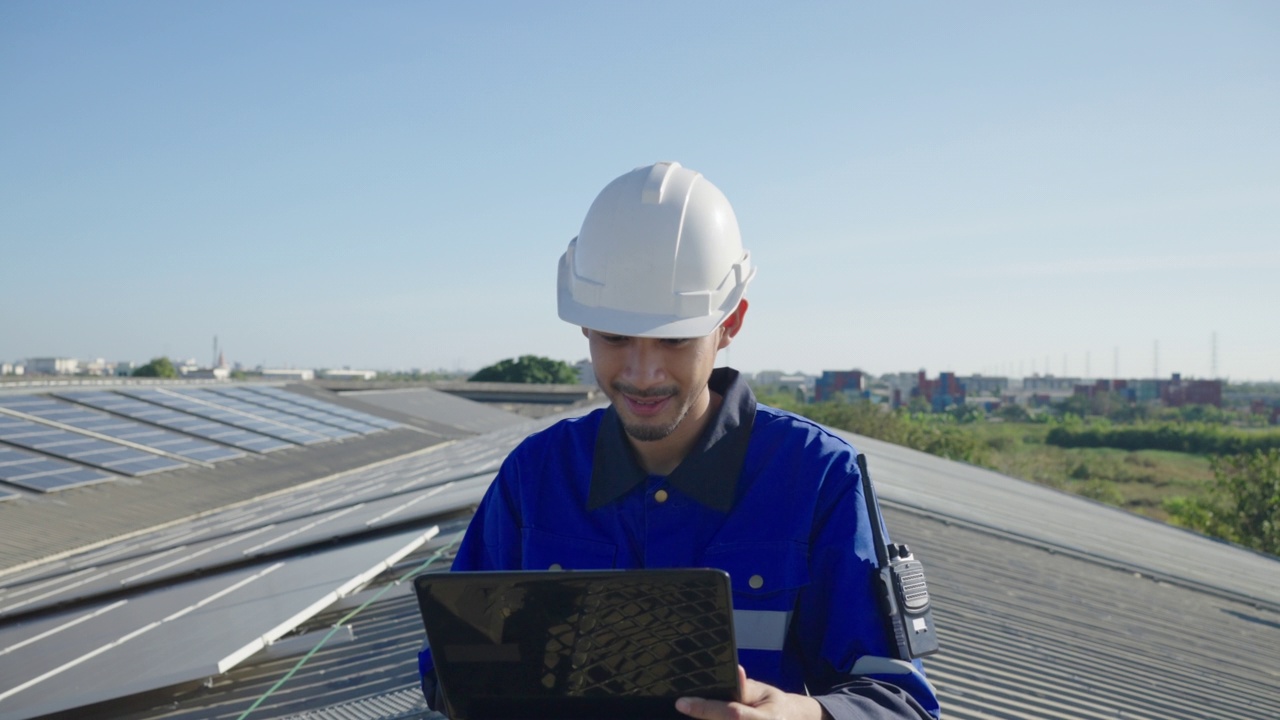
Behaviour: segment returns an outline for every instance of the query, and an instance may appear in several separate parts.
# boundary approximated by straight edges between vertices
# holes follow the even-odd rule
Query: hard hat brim
[[[562,257],[558,287],[558,315],[564,321],[575,325],[605,333],[635,337],[664,338],[676,339],[705,337],[715,331],[736,308],[744,296],[746,287],[755,274],[755,269],[751,268],[746,279],[733,290],[713,313],[697,317],[685,318],[668,314],[653,314],[622,312],[615,308],[588,306],[574,299],[570,283],[565,276],[568,271],[567,264]]]

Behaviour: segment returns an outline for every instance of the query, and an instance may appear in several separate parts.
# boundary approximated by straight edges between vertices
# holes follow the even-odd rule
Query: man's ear
[[[747,300],[744,297],[739,303],[736,309],[724,320],[719,329],[721,333],[720,339],[718,345],[718,349],[722,349],[728,346],[741,329],[748,306]]]

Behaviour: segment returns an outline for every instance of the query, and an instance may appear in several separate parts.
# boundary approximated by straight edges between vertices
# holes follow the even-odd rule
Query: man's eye
[[[662,342],[666,347],[681,347],[685,345],[690,341],[686,338],[673,338],[669,339],[663,339]]]
[[[602,335],[601,338],[606,342],[612,344],[619,344],[627,340],[627,336],[615,335]]]

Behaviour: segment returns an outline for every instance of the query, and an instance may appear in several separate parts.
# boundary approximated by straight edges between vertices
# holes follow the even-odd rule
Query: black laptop
[[[729,575],[712,569],[470,572],[429,574],[415,578],[415,587],[445,704],[444,713],[454,720],[629,719],[684,718],[673,708],[677,697],[692,696],[730,701],[740,698]]]

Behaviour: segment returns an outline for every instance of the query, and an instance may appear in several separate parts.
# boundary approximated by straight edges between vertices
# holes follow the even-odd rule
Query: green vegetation
[[[466,373],[456,371],[440,370],[422,370],[417,369],[409,371],[378,371],[376,380],[383,381],[404,382],[443,381],[466,380]]]
[[[1213,462],[1214,481],[1208,496],[1171,498],[1165,503],[1174,523],[1275,555],[1280,555],[1280,450],[1273,449],[1215,458]]]
[[[1129,425],[1101,418],[1086,422],[1069,411],[1079,409],[1066,404],[1034,413],[1018,406],[1005,406],[989,417],[972,407],[934,414],[906,409],[891,410],[867,401],[803,404],[790,393],[764,390],[758,395],[761,402],[797,412],[825,425],[962,461],[1089,498],[1273,554],[1280,554],[1280,434],[1238,427],[1254,421],[1230,411],[1148,408],[1135,414],[1145,418]]]
[[[507,359],[482,369],[468,379],[473,382],[497,382],[551,384],[575,384],[579,381],[577,371],[565,362],[537,356],[527,355],[514,359]]]
[[[1056,426],[1047,434],[1046,443],[1062,447],[1109,447],[1132,450],[1157,449],[1200,454],[1234,454],[1280,448],[1280,433],[1249,432],[1202,422],[1176,423],[1172,422],[1146,423],[1117,427],[1103,422],[1091,424],[1072,423]]]
[[[153,358],[150,362],[137,368],[133,371],[132,376],[137,377],[178,378],[178,373],[171,361],[168,357],[162,356],[157,358]]]
[[[834,401],[812,404],[801,404],[788,394],[765,394],[758,399],[762,402],[796,412],[822,424],[913,448],[951,459],[982,465],[987,460],[988,450],[978,438],[960,426],[972,421],[973,415],[942,414],[934,415],[906,410],[890,411],[866,401],[856,402]]]

